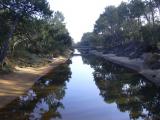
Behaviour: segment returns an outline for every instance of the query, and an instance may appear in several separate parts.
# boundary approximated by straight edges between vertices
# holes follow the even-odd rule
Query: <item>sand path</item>
[[[67,59],[65,58],[60,57],[55,59],[54,59],[52,63],[48,65],[39,68],[27,67],[25,68],[15,67],[15,71],[12,73],[7,74],[3,75],[0,76],[0,108],[4,107],[6,105],[15,99],[19,96],[23,94],[30,88],[31,88],[37,79],[46,74],[52,69],[53,69],[59,65],[60,64],[65,63]]]

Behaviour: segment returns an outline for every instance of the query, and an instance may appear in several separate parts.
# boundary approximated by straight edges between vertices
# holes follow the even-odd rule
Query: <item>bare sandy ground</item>
[[[65,63],[67,59],[65,58],[60,57],[55,59],[54,59],[52,63],[48,65],[39,68],[27,67],[25,68],[15,67],[15,71],[13,73],[2,75],[0,77],[0,108],[4,107],[6,105],[15,99],[19,96],[23,94],[30,88],[31,88],[37,79],[46,74],[52,69],[53,69],[60,64]]]

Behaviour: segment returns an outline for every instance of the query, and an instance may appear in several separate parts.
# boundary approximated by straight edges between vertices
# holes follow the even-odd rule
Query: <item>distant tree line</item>
[[[24,51],[36,54],[55,54],[53,53],[57,52],[60,54],[66,50],[66,49],[70,48],[72,43],[72,39],[69,34],[68,30],[66,28],[64,21],[64,17],[61,13],[57,11],[57,12],[51,10],[47,1],[48,0],[0,0],[0,63],[2,64],[5,59],[6,56],[11,55],[13,56],[16,55],[18,56],[18,53]]]
[[[113,6],[109,6],[105,8],[105,10],[100,16],[96,22],[94,28],[93,32],[89,32],[84,34],[79,45],[85,45],[91,47],[96,47],[101,46],[104,48],[111,48],[117,46],[121,46],[125,44],[130,42],[137,41],[144,43],[144,45],[149,46],[151,46],[157,48],[159,44],[160,40],[160,1],[158,0],[131,0],[128,2],[123,2],[117,7]]]

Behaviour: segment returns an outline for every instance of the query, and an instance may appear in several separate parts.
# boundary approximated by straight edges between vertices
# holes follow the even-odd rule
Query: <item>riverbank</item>
[[[6,105],[15,99],[19,96],[23,94],[30,88],[31,88],[36,81],[37,80],[42,76],[46,74],[51,70],[55,68],[59,65],[65,63],[68,59],[63,57],[59,57],[54,59],[53,59],[52,63],[44,66],[42,67],[25,67],[21,68],[17,66],[15,68],[14,72],[6,74],[4,74],[0,76],[0,108],[4,107]]]
[[[114,54],[103,54],[102,52],[98,52],[94,50],[92,51],[90,51],[90,53],[100,57],[102,57],[107,60],[111,62],[125,67],[136,71],[140,74],[146,78],[150,81],[154,83],[158,86],[160,86],[160,69],[153,70],[148,68],[147,67],[144,63],[144,61],[143,60],[139,58],[131,59],[127,57],[121,57],[117,56]]]

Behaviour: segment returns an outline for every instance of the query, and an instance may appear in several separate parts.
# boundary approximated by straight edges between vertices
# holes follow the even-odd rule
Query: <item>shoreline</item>
[[[38,79],[46,74],[50,71],[55,68],[59,65],[65,63],[68,59],[69,58],[57,57],[59,58],[55,58],[52,63],[49,64],[42,67],[24,67],[26,68],[15,67],[15,71],[11,73],[5,74],[0,76],[0,109],[4,107],[12,101],[18,97],[24,94],[27,90],[31,88]]]
[[[93,50],[88,53],[90,53],[97,56],[101,57],[108,61],[113,62],[111,63],[117,64],[122,66],[133,70],[137,72],[144,77],[150,81],[154,83],[155,83],[156,86],[160,87],[160,69],[154,70],[147,68],[144,64],[143,60],[139,58],[135,59],[130,59],[127,57],[121,57],[117,56],[114,54],[103,54],[102,52],[98,52],[94,50]]]

